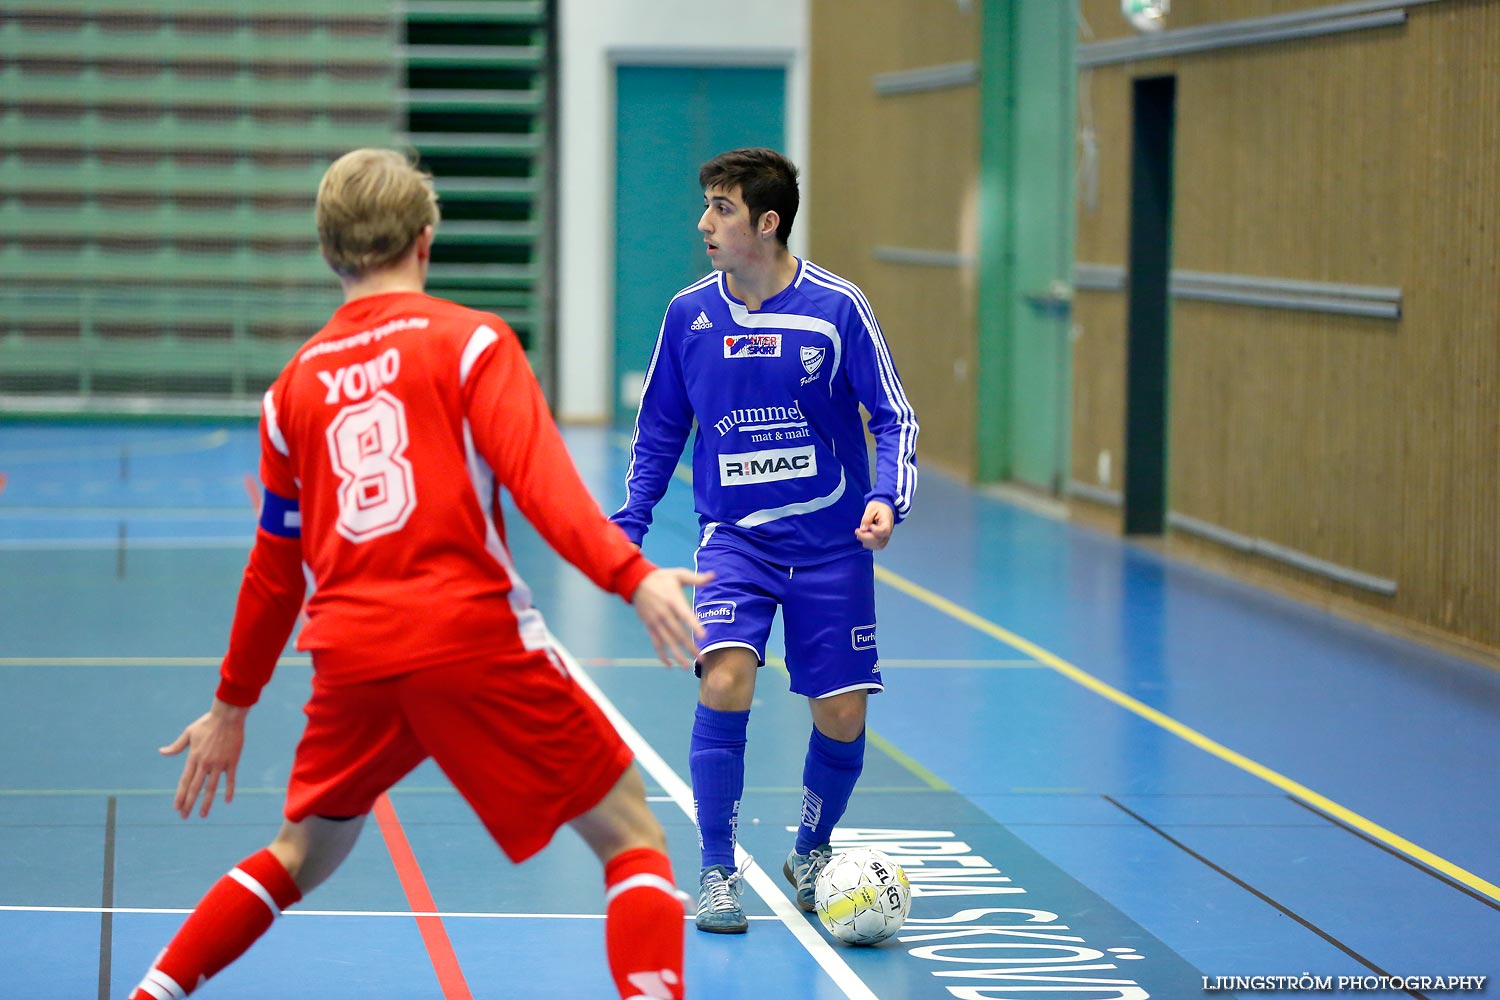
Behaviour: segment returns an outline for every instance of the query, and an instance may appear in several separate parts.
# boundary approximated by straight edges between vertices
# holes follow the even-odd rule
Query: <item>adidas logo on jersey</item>
[[[690,329],[694,331],[710,330],[713,325],[711,320],[707,316],[705,311],[700,311],[696,319],[690,324]]]

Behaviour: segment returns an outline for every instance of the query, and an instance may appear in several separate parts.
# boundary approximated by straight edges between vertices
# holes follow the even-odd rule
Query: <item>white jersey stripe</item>
[[[825,496],[802,502],[785,505],[781,507],[759,510],[739,519],[735,522],[737,526],[749,528],[785,517],[808,513],[831,506],[841,498],[846,488],[846,479],[841,465],[839,482],[834,490]]]
[[[899,390],[899,382],[895,377],[894,363],[890,355],[888,346],[879,327],[873,308],[858,287],[814,265],[809,265],[815,283],[843,293],[854,302],[867,331],[871,333],[872,339],[877,355],[884,362],[883,377],[888,373],[895,391],[888,387],[894,405],[909,418],[914,418],[914,412],[904,395]]]
[[[878,373],[888,399],[901,418],[897,452],[897,480],[895,486],[897,510],[903,514],[909,510],[916,484],[915,443],[918,427],[914,412],[896,376],[894,364],[871,307],[857,287],[812,264],[808,264],[809,279],[817,284],[848,296],[854,303],[875,349]]]
[[[909,404],[899,390],[899,383],[895,377],[894,366],[871,307],[856,287],[824,273],[814,271],[810,278],[814,283],[838,292],[851,299],[872,342],[877,358],[877,370],[888,397],[898,412],[909,418],[914,415]]]
[[[462,353],[460,364],[460,386],[465,384],[473,365],[486,349],[498,341],[499,337],[498,333],[487,325],[480,325],[473,332]]]
[[[631,485],[637,457],[637,445],[640,435],[639,410],[638,411],[629,448],[629,458],[625,477],[626,493],[624,501],[616,514],[620,513],[628,509],[631,503]],[[666,327],[666,320],[664,316],[642,386],[642,395],[643,399],[650,385],[659,358]],[[707,287],[719,279],[719,272],[714,271],[674,295],[672,301]]]
[[[812,265],[825,280],[819,283],[847,294],[855,302],[868,330],[873,331],[872,338],[878,357],[883,361],[895,390],[892,402],[909,418],[915,422],[914,411],[900,388],[899,380],[896,376],[894,362],[872,307],[860,289],[851,283]]]
[[[882,382],[888,372],[887,392],[898,412],[904,414],[898,450],[897,493],[896,499],[898,507],[903,513],[909,510],[912,496],[915,490],[918,472],[914,461],[916,436],[919,430],[912,407],[901,389],[890,353],[871,306],[858,287],[814,265],[810,265],[816,273],[826,278],[821,284],[838,289],[851,297],[859,309],[868,329],[873,329],[872,337],[878,359],[883,363]]]
[[[722,274],[716,270],[708,273],[692,284],[684,288],[674,295],[672,301],[704,288],[719,281]]]
[[[187,992],[168,975],[153,967],[146,974],[144,978],[137,988],[149,994],[157,1000],[185,1000]]]
[[[629,458],[625,477],[626,495],[618,513],[625,511],[631,505],[631,485],[633,481],[637,455],[637,445],[640,434],[640,410],[638,410],[629,448]],[[649,387],[659,359],[665,332],[665,320],[664,318],[642,385],[642,399]]]
[[[229,872],[229,876],[235,881],[258,897],[270,910],[273,917],[280,916],[280,909],[267,889],[256,879],[237,867]]]
[[[544,650],[550,647],[546,625],[540,611],[533,606],[529,587],[517,571],[510,553],[500,537],[495,525],[490,505],[494,492],[494,473],[475,447],[470,423],[465,419],[462,426],[467,466],[476,500],[480,507],[485,525],[487,551],[505,571],[511,584],[511,590],[507,596],[524,648],[531,650]]]
[[[282,455],[289,456],[289,450],[277,420],[277,413],[271,390],[263,395],[263,412],[266,422],[268,436],[272,444]]]

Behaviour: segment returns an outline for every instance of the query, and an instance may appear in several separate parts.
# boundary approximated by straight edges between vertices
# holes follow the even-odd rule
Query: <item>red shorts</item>
[[[547,653],[537,653],[435,667],[361,684],[320,685],[315,671],[312,697],[304,709],[309,721],[297,748],[284,813],[294,823],[311,816],[348,817],[369,813],[378,797],[429,756],[436,761],[510,859],[518,863],[544,848],[558,828],[597,805],[630,765],[634,756],[598,707]]]

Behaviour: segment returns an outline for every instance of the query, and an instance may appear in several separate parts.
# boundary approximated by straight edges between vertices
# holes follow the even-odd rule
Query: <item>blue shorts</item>
[[[811,566],[791,567],[775,564],[725,546],[710,546],[698,549],[695,560],[699,571],[713,571],[716,579],[695,591],[695,610],[708,635],[701,646],[703,652],[730,646],[749,647],[763,665],[767,641],[778,605],[781,609],[791,692],[817,698],[858,690],[883,691],[876,641],[873,553],[864,551]]]

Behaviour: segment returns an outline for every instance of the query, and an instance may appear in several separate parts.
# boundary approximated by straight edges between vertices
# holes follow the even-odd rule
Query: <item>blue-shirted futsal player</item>
[[[843,814],[862,769],[867,696],[883,689],[876,645],[873,557],[909,509],[917,480],[915,453],[918,426],[872,308],[856,285],[789,252],[787,242],[799,202],[796,167],[770,149],[741,149],[718,155],[699,170],[706,207],[699,224],[714,271],[676,295],[668,306],[646,379],[632,445],[625,503],[613,518],[637,544],[645,534],[696,418],[693,458],[695,507],[700,516],[699,570],[715,572],[714,582],[696,590],[695,609],[707,632],[697,664],[701,684],[689,755],[703,855],[696,927],[714,933],[741,933],[747,929],[734,850],[743,785],[747,724],[756,678],[777,606],[781,608],[791,690],[809,698],[813,724],[804,770],[801,821],[784,869],[802,909],[812,911],[814,879],[830,857],[830,832]],[[871,482],[861,403],[876,443],[875,482]]]

